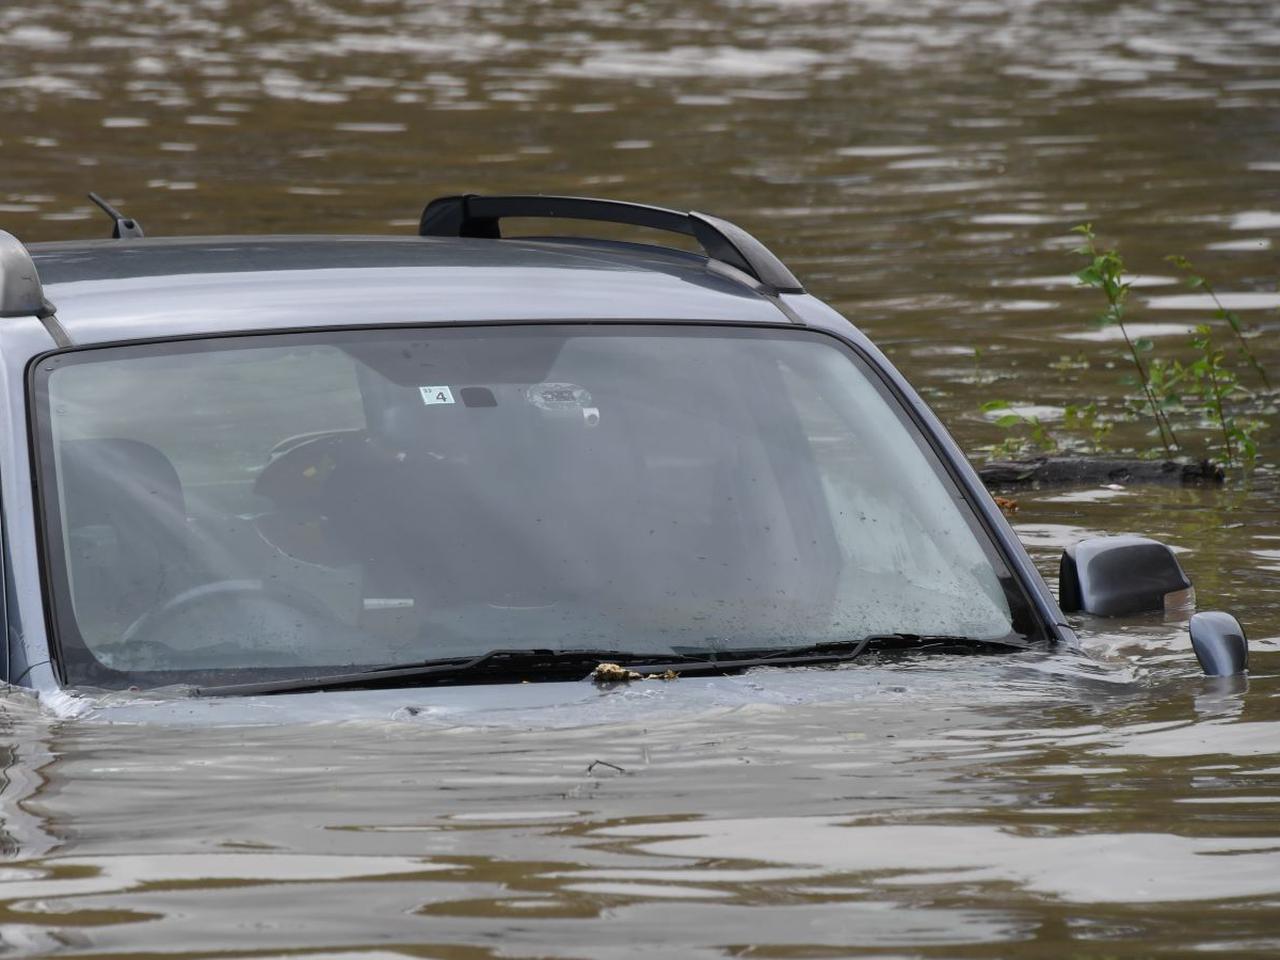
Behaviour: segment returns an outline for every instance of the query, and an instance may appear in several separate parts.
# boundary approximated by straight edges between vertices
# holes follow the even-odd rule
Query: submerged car
[[[115,212],[115,239],[30,245],[0,232],[0,370],[4,380],[0,469],[4,530],[5,679],[37,691],[165,688],[201,697],[387,687],[585,679],[604,661],[629,674],[682,676],[853,660],[868,650],[994,650],[1076,645],[1061,608],[954,441],[884,355],[848,321],[809,293],[775,255],[739,227],[712,216],[585,198],[456,196],[428,204],[417,236],[143,238],[137,224]],[[1098,538],[1063,559],[1063,605],[1102,614],[1155,609],[1190,586],[1168,548],[1139,538]],[[684,235],[702,250],[564,236],[502,237],[504,220],[599,221]],[[1197,647],[1225,673],[1243,669],[1243,634],[1230,617],[1200,615]]]

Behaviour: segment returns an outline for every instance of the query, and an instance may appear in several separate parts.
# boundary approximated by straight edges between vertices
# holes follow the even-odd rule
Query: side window
[[[834,382],[783,364],[781,374],[816,465],[842,559],[839,593],[854,596],[876,582],[880,598],[891,598],[895,610],[916,608],[923,623],[933,622],[932,632],[947,634],[992,630],[998,622],[1008,623],[1009,605],[982,546],[951,500],[950,486],[940,475],[941,469],[908,432],[891,423],[898,415],[867,379],[847,380],[843,390],[822,389]]]
[[[62,510],[60,516],[75,613],[85,639],[92,644],[121,636],[146,613],[201,584],[277,577],[257,524],[271,506],[258,481],[267,465],[297,444],[364,427],[364,411],[353,358],[333,346],[304,346],[198,352],[79,364],[72,375],[53,374],[49,399],[55,414],[54,451]],[[333,592],[328,582],[313,586],[318,597]]]
[[[257,475],[276,452],[310,434],[361,429],[366,423],[353,359],[333,346],[304,346],[288,350],[277,347],[164,356],[84,365],[57,390],[58,423],[65,426],[58,440],[61,446],[79,440],[102,440],[133,461],[149,460],[159,472],[168,463],[176,473],[189,510],[199,514],[202,508],[216,513],[247,514],[261,507],[252,491]],[[148,385],[144,391],[137,388],[140,378]]]

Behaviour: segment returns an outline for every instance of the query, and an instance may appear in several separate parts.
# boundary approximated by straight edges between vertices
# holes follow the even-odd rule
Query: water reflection
[[[1210,890],[1216,898],[1256,897],[1280,892],[1280,852],[1272,838],[1233,838],[1223,841],[1154,834],[1020,834],[990,826],[865,825],[832,819],[757,818],[699,823],[688,836],[689,826],[665,823],[617,828],[608,833],[629,838],[666,837],[639,845],[650,854],[706,860],[733,858],[771,862],[797,862],[815,865],[814,879],[826,882],[829,875],[852,875],[888,887],[903,885],[991,885],[994,901],[1012,884],[1016,889],[1073,902],[1137,903],[1202,900]],[[1126,851],[1123,859],[1109,856],[1119,846]]]
[[[1089,941],[1061,921],[1078,916],[1112,944],[1176,945],[1188,936],[1183,901],[1197,902],[1197,937],[1216,938],[1230,924],[1246,946],[1270,941],[1265,912],[1242,916],[1240,904],[1276,896],[1280,858],[1270,813],[1276,800],[1272,679],[1255,676],[1248,694],[1216,688],[1176,666],[1104,655],[1102,661],[913,662],[787,675],[842,695],[831,702],[745,703],[727,711],[630,708],[631,720],[539,728],[535,710],[483,727],[369,719],[323,724],[189,729],[41,719],[22,701],[5,702],[11,741],[44,741],[43,778],[35,810],[61,834],[53,847],[18,842],[0,879],[1,934],[16,952],[36,954],[62,944],[96,952],[240,949],[247,939],[257,950],[410,948],[456,957],[496,937],[514,955],[623,956],[635,945],[728,956],[748,945],[789,956],[847,945],[946,952],[960,944],[988,944],[991,956],[1026,956]],[[34,799],[5,791],[5,815]],[[879,695],[848,699],[854,681]]]

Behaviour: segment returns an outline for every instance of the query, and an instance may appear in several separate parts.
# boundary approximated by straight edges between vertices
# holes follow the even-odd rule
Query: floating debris
[[[1129,458],[1079,457],[1039,457],[1031,459],[989,462],[977,468],[980,478],[988,488],[1035,487],[1050,485],[1083,485],[1115,483],[1206,485],[1222,485],[1225,475],[1222,467],[1205,459],[1189,462],[1168,460],[1160,461]]]

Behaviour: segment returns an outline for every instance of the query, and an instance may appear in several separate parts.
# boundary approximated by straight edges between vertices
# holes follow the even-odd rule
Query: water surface
[[[310,706],[309,723],[208,727],[170,720],[112,725],[10,695],[1,705],[0,946],[10,954],[541,957],[1142,957],[1202,952],[1268,958],[1280,951],[1279,493],[1272,472],[1216,490],[1086,489],[1020,495],[1016,527],[1048,576],[1063,545],[1090,532],[1144,532],[1177,546],[1203,606],[1237,611],[1254,641],[1248,687],[1199,678],[1182,623],[1079,623],[1089,657],[931,660],[579,694],[561,708],[518,697],[494,712],[444,709],[421,691],[374,706]],[[1164,351],[1185,351],[1185,330],[1206,317],[1205,299],[1179,286],[1163,255],[1191,256],[1253,329],[1259,359],[1280,371],[1276,245],[1280,224],[1280,13],[1272,2],[825,2],[561,3],[178,0],[67,0],[0,6],[0,225],[29,241],[104,235],[107,222],[82,196],[91,188],[125,204],[151,233],[411,232],[425,200],[446,193],[520,190],[611,195],[724,214],[759,234],[811,285],[884,345],[970,450],[1001,438],[978,405],[1004,398],[1055,422],[1067,404],[1124,397],[1116,343],[1088,326],[1097,303],[1073,286],[1070,226],[1090,219],[1138,272],[1133,317]],[[1111,443],[1144,447],[1141,427],[1120,425]]]

